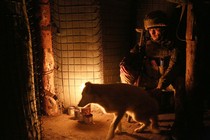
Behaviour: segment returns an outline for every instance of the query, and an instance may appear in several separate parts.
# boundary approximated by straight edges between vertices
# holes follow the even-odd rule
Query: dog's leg
[[[134,112],[134,114],[132,116],[133,120],[139,123],[140,126],[134,130],[136,133],[140,133],[144,131],[144,129],[148,126],[149,122],[149,118],[145,117],[144,115],[143,119],[141,114],[140,116],[141,112]]]
[[[131,116],[127,114],[127,120],[130,124],[131,122],[132,117]]]
[[[150,131],[153,133],[160,133],[158,122],[158,120],[157,116],[153,116],[155,117],[151,117],[150,120],[151,124],[150,125]]]
[[[121,133],[122,131],[122,125],[121,121],[120,121],[117,126],[115,130],[115,133]]]
[[[110,140],[114,138],[114,134],[117,127],[119,128],[117,129],[121,129],[121,123],[120,122],[124,114],[124,112],[116,114],[114,114],[114,118],[110,126],[107,137],[106,136],[106,140]],[[119,127],[118,125],[119,123]]]
[[[144,121],[146,122],[139,122],[140,126],[141,127],[139,127],[134,130],[136,133],[140,133],[144,131],[144,129],[148,126],[148,122]]]

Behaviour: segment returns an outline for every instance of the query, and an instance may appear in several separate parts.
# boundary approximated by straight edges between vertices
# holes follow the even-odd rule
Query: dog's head
[[[82,93],[82,97],[80,101],[79,102],[78,106],[80,107],[84,107],[90,103],[93,103],[94,101],[94,94],[90,93],[93,91],[91,91],[92,83],[91,82],[87,82],[86,81],[85,86],[83,89]]]

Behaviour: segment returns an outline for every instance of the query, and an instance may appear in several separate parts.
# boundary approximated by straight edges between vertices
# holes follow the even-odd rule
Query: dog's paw
[[[139,125],[140,123],[140,127],[139,127],[134,130],[136,133],[140,133],[143,132],[146,127],[146,125],[145,124],[140,122]]]
[[[161,132],[160,129],[156,128],[152,128],[150,131],[155,134],[159,134]]]
[[[134,131],[137,133],[139,133],[143,132],[146,127],[143,123],[138,129],[137,127]]]
[[[115,132],[116,134],[120,134],[122,131],[118,129],[116,129]]]
[[[120,134],[126,132],[126,130],[121,128],[122,129],[117,129],[115,130],[115,134]]]
[[[136,133],[140,133],[144,131],[144,128],[137,128],[134,130]]]

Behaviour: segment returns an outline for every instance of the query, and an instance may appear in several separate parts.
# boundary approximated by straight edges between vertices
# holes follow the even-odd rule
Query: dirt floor
[[[91,112],[93,115],[91,123],[87,124],[88,123],[81,122],[73,116],[72,115],[64,114],[59,115],[55,117],[43,116],[42,119],[42,128],[43,140],[104,140],[108,131],[109,126],[112,120],[113,116],[112,114],[105,114],[99,109],[96,108],[91,110]],[[122,125],[124,132],[120,134],[116,134],[113,140],[169,140],[170,138],[170,130],[174,120],[174,114],[172,113],[170,114],[160,114],[159,117],[159,123],[161,131],[161,133],[159,134],[153,134],[146,130],[142,133],[135,133],[134,130],[139,124],[133,121],[129,123],[126,118],[126,115],[122,120]]]

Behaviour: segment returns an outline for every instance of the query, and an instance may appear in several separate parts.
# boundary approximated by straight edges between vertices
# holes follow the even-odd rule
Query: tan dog
[[[121,83],[111,84],[93,84],[89,82],[87,82],[85,87],[82,92],[82,98],[79,103],[78,106],[80,107],[84,107],[91,103],[94,103],[99,105],[104,108],[104,110],[108,113],[114,113],[115,116],[110,126],[106,139],[111,140],[114,136],[114,132],[116,131],[121,132],[121,124],[120,122],[124,114],[127,113],[131,116],[133,120],[140,123],[140,127],[135,129],[135,132],[141,132],[148,126],[150,126],[150,129],[152,133],[159,133],[160,131],[158,128],[158,111],[159,109],[158,104],[155,99],[149,96],[149,95],[144,89],[134,86],[126,84]]]

